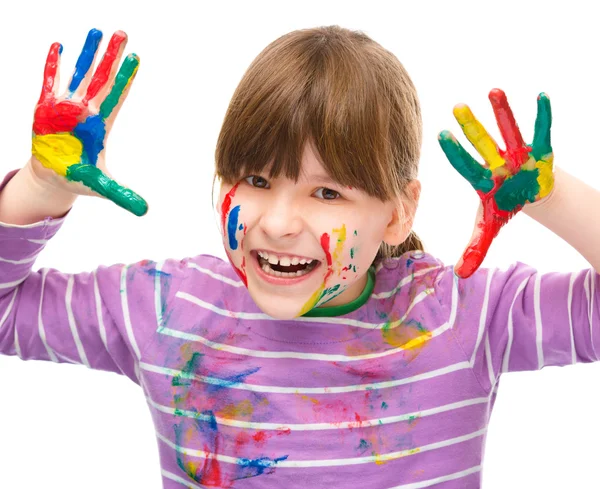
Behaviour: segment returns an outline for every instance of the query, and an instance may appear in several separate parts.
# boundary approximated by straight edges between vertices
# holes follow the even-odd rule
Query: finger
[[[84,104],[87,104],[104,90],[109,80],[114,76],[127,41],[127,35],[122,31],[116,31],[110,39],[109,44],[103,57],[95,72],[89,85],[86,94],[82,100]]]
[[[106,175],[98,168],[91,165],[81,164],[77,164],[67,168],[67,180],[80,182],[94,191],[98,194],[112,201],[116,204],[137,216],[142,216],[147,213],[148,207],[147,203],[141,196],[129,189],[120,185]]]
[[[484,159],[491,170],[501,167],[506,163],[500,154],[497,144],[487,132],[481,123],[476,119],[468,106],[463,104],[458,104],[454,109],[454,116],[461,126],[464,134],[478,152]]]
[[[502,136],[506,144],[506,151],[513,153],[515,150],[524,149],[526,146],[514,117],[513,113],[508,103],[505,93],[499,89],[492,89],[489,94],[489,98]],[[519,165],[526,161],[528,156],[527,152],[525,152],[525,159],[519,162]]]
[[[75,69],[70,82],[68,89],[71,95],[79,89],[83,80],[91,76],[90,69],[94,62],[102,36],[102,32],[96,29],[91,29],[88,33],[87,37],[79,57],[76,63]]]
[[[59,85],[59,75],[60,57],[63,49],[60,43],[56,42],[51,45],[47,57],[44,72],[44,77],[42,89],[38,105],[49,97],[55,96]]]
[[[478,191],[486,193],[493,189],[492,172],[479,163],[469,154],[449,131],[442,131],[438,137],[440,145],[451,165]]]
[[[545,155],[552,153],[551,140],[551,134],[550,136],[552,118],[550,100],[548,96],[544,93],[542,93],[538,96],[537,103],[537,115],[535,123],[535,128],[534,137],[532,145],[532,154],[537,161],[543,159]]]
[[[129,88],[137,72],[139,65],[139,57],[133,53],[127,56],[117,74],[110,92],[100,106],[100,114],[103,119],[107,119],[112,115],[117,113],[118,109],[125,99]]]

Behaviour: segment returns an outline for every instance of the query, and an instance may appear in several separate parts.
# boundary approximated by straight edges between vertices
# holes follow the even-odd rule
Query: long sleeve
[[[13,226],[0,223],[0,354],[16,355],[25,360],[33,359],[81,364],[91,368],[122,373],[138,383],[137,368],[145,347],[168,314],[178,284],[187,269],[184,262],[170,260],[160,263],[147,260],[130,265],[116,265],[99,268],[90,273],[67,274],[51,269],[31,270],[36,258],[47,242],[60,229],[63,219],[50,219],[28,226]]]
[[[437,293],[441,303],[452,304],[452,297],[457,298],[456,319],[452,330],[461,345],[480,383],[486,390],[490,390],[503,372],[530,370],[537,370],[547,366],[560,366],[581,362],[591,362],[600,360],[600,291],[598,274],[592,269],[569,273],[550,273],[542,274],[522,263],[517,263],[505,271],[494,269],[481,269],[468,279],[460,280],[454,277],[451,269],[446,269],[438,282]]]

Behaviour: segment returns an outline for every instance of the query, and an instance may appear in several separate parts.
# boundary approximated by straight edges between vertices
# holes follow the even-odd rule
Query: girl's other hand
[[[551,115],[550,101],[546,94],[540,94],[537,101],[538,109],[533,144],[525,145],[503,90],[493,89],[489,96],[501,134],[506,145],[506,150],[501,149],[466,105],[457,105],[454,109],[454,114],[465,135],[485,161],[484,166],[474,160],[448,130],[439,134],[439,142],[450,163],[475,189],[481,200],[474,231],[470,241],[461,258],[455,267],[455,274],[462,278],[466,278],[473,274],[483,261],[492,241],[506,223],[528,203],[534,203],[548,196],[554,186],[553,155],[550,141]]]
[[[89,32],[66,92],[59,96],[59,69],[62,47],[61,43],[54,43],[50,48],[45,66],[42,92],[35,108],[32,139],[32,157],[29,162],[33,175],[42,183],[73,194],[102,196],[138,216],[145,215],[148,207],[146,201],[133,191],[120,185],[110,177],[105,165],[105,150],[107,138],[113,123],[127,95],[139,65],[139,57],[133,53],[128,55],[117,71],[128,38],[123,31],[114,32],[104,55],[94,72],[93,67],[102,35],[100,31],[93,29]]]

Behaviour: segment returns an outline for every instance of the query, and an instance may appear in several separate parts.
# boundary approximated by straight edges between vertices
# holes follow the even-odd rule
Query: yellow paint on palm
[[[72,135],[64,133],[57,134],[35,135],[32,139],[32,154],[41,162],[43,166],[52,170],[61,176],[66,177],[68,167],[80,162],[83,150],[83,146],[80,140]]]
[[[457,121],[461,126],[466,137],[487,163],[489,167],[492,171],[505,165],[505,161],[500,154],[496,143],[483,126],[474,116],[469,107],[465,105],[458,105],[452,110]]]
[[[540,189],[538,196],[538,200],[543,198],[547,196],[551,191],[554,185],[553,162],[553,155],[551,152],[549,155],[545,155],[541,160],[537,161],[535,166],[539,171],[537,179]]]

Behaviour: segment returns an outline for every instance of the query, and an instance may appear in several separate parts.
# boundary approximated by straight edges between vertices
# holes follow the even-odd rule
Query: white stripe
[[[10,313],[12,309],[12,307],[14,303],[19,289],[15,289],[13,293],[10,301],[7,307],[1,320],[0,321],[0,329],[2,328]]]
[[[481,311],[479,323],[478,333],[475,346],[472,354],[471,361],[471,365],[474,365],[476,356],[478,352],[481,342],[485,333],[486,337],[487,335],[486,328],[490,286],[491,286],[491,281],[495,271],[491,269],[487,269],[487,277],[486,284],[483,301],[481,308]]]
[[[24,264],[32,262],[36,260],[38,255],[41,250],[37,251],[33,256],[23,259],[19,260],[13,260],[0,257],[0,262],[8,263],[16,265]]]
[[[187,417],[204,421],[214,421],[218,424],[244,429],[286,431],[316,431],[361,428],[365,428],[382,425],[387,425],[414,419],[418,419],[475,405],[489,402],[489,397],[474,398],[411,413],[375,419],[329,423],[314,423],[298,424],[294,423],[252,422],[206,415],[196,411],[182,410],[159,404],[147,397],[148,403],[158,411],[167,414]]]
[[[134,335],[131,321],[130,316],[127,295],[127,272],[129,268],[128,266],[124,266],[121,273],[120,290],[123,315],[124,322],[128,338],[138,360],[142,357],[139,349]]]
[[[22,353],[19,342],[18,337],[18,328],[15,327],[14,332],[14,345],[17,356],[21,359],[23,359]]]
[[[47,244],[49,240],[47,239],[27,239],[25,240],[35,244],[43,244],[43,245]]]
[[[507,344],[503,359],[502,372],[509,372],[509,366],[510,354],[512,346],[514,332],[513,315],[513,309],[516,302],[517,298],[521,293],[528,282],[530,277],[526,277],[520,284],[517,289],[512,301],[510,309],[508,315],[508,323],[507,327],[508,331],[508,337]]]
[[[187,267],[195,269],[209,276],[227,284],[236,287],[242,287],[244,286],[243,282],[229,278],[214,272],[209,269],[204,268],[194,263],[189,262]]]
[[[590,342],[595,356],[595,360],[600,360],[596,352],[593,336],[593,310],[595,290],[595,282],[594,277],[595,273],[593,269],[590,269],[587,274],[588,282],[588,286],[586,289],[586,293],[588,305],[588,316],[590,336]]]
[[[22,278],[12,282],[6,283],[0,283],[0,289],[12,288],[17,286],[19,285],[27,279],[30,273],[29,271],[28,271],[26,276]]]
[[[541,307],[540,303],[541,287],[541,274],[537,273],[535,278],[534,291],[534,312],[536,328],[536,341],[538,361],[538,369],[542,369],[544,365],[543,342],[543,334],[541,316]]]
[[[376,299],[383,299],[388,298],[394,295],[405,285],[412,282],[416,276],[418,277],[440,268],[439,266],[436,266],[421,270],[420,270],[409,275],[400,280],[396,287],[389,291],[371,295],[371,298]]]
[[[92,273],[93,278],[94,290],[95,305],[100,336],[106,350],[108,351],[108,347],[106,330],[105,325],[103,320],[102,307],[102,302],[99,290],[96,273],[95,269]]]
[[[567,301],[568,312],[569,324],[570,342],[571,346],[571,357],[572,364],[576,364],[577,360],[574,338],[573,322],[572,315],[572,308],[573,290],[574,284],[577,274],[573,272],[570,278],[568,294]]]
[[[164,261],[160,262],[157,262],[155,269],[156,270],[154,287],[155,293],[155,308],[157,323],[157,327],[159,331],[162,328],[164,323],[164,319],[162,315],[162,307],[161,288],[160,275],[161,277],[162,268],[164,265]]]
[[[30,229],[38,227],[48,227],[57,225],[62,224],[65,218],[51,218],[53,219],[48,219],[36,222],[31,224],[19,225],[15,224],[11,224],[0,222],[0,228],[4,228],[11,229],[9,228],[26,229]]]
[[[489,334],[486,334],[485,347],[485,353],[487,361],[487,367],[489,380],[491,389],[493,388],[496,382],[495,373],[493,367],[492,356],[489,339]]]
[[[48,345],[44,328],[42,316],[43,299],[44,295],[46,277],[49,269],[43,269],[42,272],[41,288],[40,295],[40,299],[38,311],[38,330],[41,340],[45,347],[51,361],[57,363],[58,360],[52,348]]]
[[[476,438],[485,434],[486,428],[461,436],[433,443],[412,449],[393,452],[371,456],[337,459],[295,460],[286,459],[273,464],[274,467],[281,468],[304,468],[345,466],[369,463],[382,463],[407,456],[450,446]],[[248,462],[246,459],[224,455],[178,446],[170,440],[157,432],[157,438],[170,447],[179,452],[192,457],[201,458],[211,458],[226,463],[242,465]]]
[[[280,321],[264,313],[246,312],[236,312],[220,308],[186,292],[177,292],[175,296],[180,299],[185,300],[224,317],[248,320],[257,320]],[[338,324],[369,329],[393,329],[403,324],[401,319],[391,322],[372,323],[344,318],[334,317],[297,317],[293,321],[329,324]],[[418,297],[414,300],[422,301],[428,294],[427,292],[424,297]]]
[[[65,298],[66,309],[70,328],[80,359],[81,363],[89,367],[90,367],[87,357],[79,336],[76,325],[71,303],[74,283],[74,276],[70,275],[68,280]]]
[[[179,370],[154,365],[143,362],[140,362],[140,368],[146,371],[174,377],[186,378],[222,387],[264,393],[293,394],[334,394],[390,388],[429,379],[431,379],[471,367],[469,362],[465,361],[406,378],[375,383],[340,386],[318,387],[295,387],[273,386],[242,383],[238,383],[213,377],[197,375]]]
[[[350,356],[339,354],[330,354],[312,353],[288,351],[269,351],[249,349],[211,341],[201,336],[183,332],[164,327],[158,333],[182,339],[201,343],[212,349],[239,355],[261,358],[284,359],[297,359],[333,362],[331,361],[345,362],[359,361],[384,357],[400,353],[415,346],[417,344],[423,344],[440,335],[448,329],[448,322],[434,330],[412,339],[408,341],[402,346],[374,353]],[[410,344],[407,349],[403,346]],[[416,341],[422,338],[421,343]]]
[[[414,483],[404,484],[390,488],[391,489],[419,489],[432,486],[439,483],[458,479],[472,474],[481,471],[482,467],[481,465],[477,465],[468,469],[432,479],[416,482]]]
[[[453,271],[452,299],[452,303],[451,308],[450,317],[448,321],[451,329],[454,327],[457,312],[458,296],[458,277]]]

